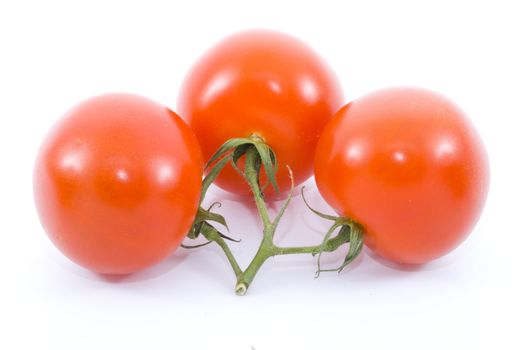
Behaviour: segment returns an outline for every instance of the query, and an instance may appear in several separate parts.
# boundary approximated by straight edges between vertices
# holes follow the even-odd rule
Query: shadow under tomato
[[[414,264],[405,264],[394,262],[390,260],[384,258],[378,255],[369,249],[365,249],[366,255],[367,255],[380,264],[384,266],[398,271],[411,272],[415,272],[432,269],[432,262],[428,263]]]
[[[466,258],[467,254],[465,253],[467,249],[466,245],[462,245],[449,253],[434,260],[420,264],[399,264],[386,259],[376,254],[368,248],[366,250],[366,254],[372,258],[376,262],[384,266],[397,271],[411,272],[430,271],[434,271],[449,268],[457,263],[461,260]]]
[[[175,252],[159,263],[149,268],[134,273],[126,274],[101,274],[91,273],[96,278],[105,282],[114,283],[131,283],[140,282],[156,278],[170,272],[185,259],[186,259],[189,252],[185,249],[179,247]]]
[[[336,268],[341,265],[341,262],[344,261],[344,258],[347,253],[347,246],[345,245],[336,251],[331,253],[324,253],[321,259],[321,268],[324,269]],[[354,270],[358,269],[362,265],[365,260],[364,255],[366,254],[359,254],[352,262],[339,272],[335,271],[331,272],[322,272],[320,276],[322,277],[326,275],[333,274],[334,276],[343,275],[347,273],[350,273]]]

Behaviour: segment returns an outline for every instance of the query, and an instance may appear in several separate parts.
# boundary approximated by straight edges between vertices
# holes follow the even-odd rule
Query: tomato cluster
[[[151,266],[172,253],[186,236],[194,238],[201,234],[220,245],[225,252],[238,278],[238,292],[243,293],[266,257],[292,253],[324,253],[349,243],[350,251],[342,267],[353,259],[363,244],[380,256],[399,263],[420,264],[442,256],[462,242],[473,228],[482,211],[489,186],[489,166],[483,143],[469,119],[456,105],[441,95],[417,88],[393,88],[378,91],[345,104],[341,85],[333,71],[309,46],[293,37],[273,31],[256,30],[235,34],[218,43],[196,62],[187,75],[181,87],[177,105],[179,116],[166,107],[140,96],[125,94],[109,94],[88,99],[72,109],[53,127],[40,149],[34,171],[34,196],[41,223],[53,243],[70,259],[95,272],[106,274],[126,274]],[[313,175],[321,195],[341,217],[321,215],[335,222],[320,246],[289,248],[279,248],[272,243],[273,232],[288,203],[273,221],[265,209],[265,199],[288,193],[289,175],[298,185]],[[253,194],[265,227],[261,252],[244,272],[239,268],[213,222],[225,223],[224,218],[199,206],[211,181],[226,190],[240,195]]]

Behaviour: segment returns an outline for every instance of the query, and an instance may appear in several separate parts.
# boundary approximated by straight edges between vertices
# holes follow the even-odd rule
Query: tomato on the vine
[[[176,249],[189,230],[198,208],[203,167],[202,157],[197,140],[189,127],[171,110],[153,101],[139,96],[127,94],[110,94],[89,99],[70,110],[51,130],[40,149],[34,171],[34,193],[37,210],[43,227],[56,247],[72,260],[84,267],[96,272],[106,274],[126,274],[148,267],[164,258]]]
[[[188,122],[199,139],[206,160],[227,140],[257,134],[275,151],[279,166],[277,181],[279,187],[285,191],[289,184],[287,165],[293,170],[296,184],[303,182],[313,174],[313,155],[318,138],[323,128],[336,111],[344,104],[342,89],[335,75],[325,62],[308,46],[294,37],[273,31],[261,30],[252,30],[235,34],[221,41],[197,61],[187,75],[181,88],[178,100],[177,111]],[[242,177],[228,165],[216,181],[217,186],[234,193],[248,193],[249,189]]]
[[[467,116],[451,101],[433,92],[411,88],[393,88],[379,91],[355,100],[341,109],[329,123],[320,138],[315,154],[315,176],[317,185],[323,197],[340,215],[354,219],[363,225],[365,230],[365,244],[379,255],[399,263],[424,263],[444,255],[462,242],[472,230],[480,215],[485,202],[489,183],[489,168],[487,154],[481,139]]]

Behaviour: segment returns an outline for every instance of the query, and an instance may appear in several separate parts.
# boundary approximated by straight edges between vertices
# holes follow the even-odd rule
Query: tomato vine
[[[252,135],[247,138],[240,138],[232,139],[224,143],[210,159],[206,166],[209,170],[208,175],[204,178],[201,198],[202,202],[209,187],[225,166],[230,163],[249,185],[260,217],[263,224],[263,236],[258,249],[252,260],[244,270],[242,270],[225,240],[233,240],[216,229],[213,223],[218,223],[227,228],[226,220],[219,214],[200,208],[192,229],[188,237],[195,240],[200,233],[209,241],[205,244],[214,242],[222,249],[230,264],[236,276],[235,291],[237,295],[244,295],[253,281],[258,271],[268,258],[279,255],[298,254],[308,254],[317,255],[317,266],[316,277],[323,271],[340,271],[357,257],[363,246],[362,234],[363,229],[360,224],[350,219],[336,217],[320,213],[311,207],[305,200],[303,190],[301,193],[308,208],[313,212],[323,218],[333,221],[323,240],[319,245],[290,247],[279,247],[274,242],[275,231],[291,200],[294,187],[294,179],[292,169],[287,167],[290,180],[290,189],[284,202],[275,217],[271,218],[264,195],[264,189],[267,185],[261,185],[261,173],[263,169],[269,182],[276,192],[280,191],[274,178],[277,170],[277,159],[273,150],[257,135]],[[343,262],[339,268],[329,270],[320,268],[320,258],[322,253],[334,251],[349,242],[349,250]],[[239,166],[240,158],[244,158],[244,167]],[[337,229],[338,233],[334,236]]]

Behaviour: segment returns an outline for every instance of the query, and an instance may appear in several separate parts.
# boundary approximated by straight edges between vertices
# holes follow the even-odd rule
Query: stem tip
[[[246,294],[247,290],[247,285],[243,282],[239,283],[238,283],[235,288],[235,292],[238,296],[242,296]]]

